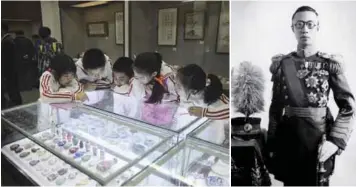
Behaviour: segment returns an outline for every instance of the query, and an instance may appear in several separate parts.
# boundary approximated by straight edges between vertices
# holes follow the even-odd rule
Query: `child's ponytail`
[[[220,80],[217,76],[212,74],[208,74],[207,79],[207,86],[204,93],[204,102],[208,104],[215,103],[213,102],[217,101],[222,94],[223,92],[223,86]]]
[[[151,81],[152,85],[153,83],[152,93],[151,95],[146,102],[149,103],[160,103],[162,100],[165,93],[167,93],[166,89],[164,86],[163,78],[161,74],[162,57],[161,54],[154,52],[147,52],[139,54],[136,58],[135,57],[134,68],[135,68],[146,73],[151,74],[155,72],[158,74]]]

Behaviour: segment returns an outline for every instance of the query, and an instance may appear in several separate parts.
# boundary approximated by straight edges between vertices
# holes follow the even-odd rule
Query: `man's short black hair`
[[[24,31],[23,30],[19,30],[14,32],[16,33],[14,34],[19,35],[24,35]]]
[[[1,28],[4,32],[8,32],[9,30],[9,28],[7,24],[5,23],[1,23],[2,25],[1,24]]]
[[[132,78],[134,76],[133,67],[133,60],[131,58],[125,57],[119,57],[115,62],[113,66],[113,72],[118,72],[123,73],[130,78]]]
[[[316,14],[317,17],[318,15],[317,11],[313,8],[309,6],[302,6],[298,8],[294,13],[292,17],[292,21],[294,19],[295,15],[299,12],[304,12],[308,11],[312,12]]]
[[[39,35],[35,34],[33,36],[32,34],[32,39],[39,39],[40,38]]]
[[[96,48],[91,48],[93,49],[90,49],[85,52],[82,61],[84,70],[85,69],[97,69],[103,67],[105,67],[106,59],[104,54],[101,50]]]
[[[39,33],[39,35],[42,39],[46,39],[46,38],[50,37],[51,33],[51,29],[47,27],[41,27],[39,30],[38,35]]]

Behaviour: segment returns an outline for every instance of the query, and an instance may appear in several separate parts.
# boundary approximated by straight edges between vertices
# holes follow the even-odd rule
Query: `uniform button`
[[[286,94],[285,99],[288,99],[288,96]]]
[[[287,89],[287,87],[285,86],[283,86],[283,89]]]
[[[284,75],[282,78],[283,82],[285,79]]]

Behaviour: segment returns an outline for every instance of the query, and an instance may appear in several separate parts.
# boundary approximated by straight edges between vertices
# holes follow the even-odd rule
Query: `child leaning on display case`
[[[40,92],[40,101],[51,103],[57,103],[70,102],[75,100],[80,101],[84,101],[88,99],[87,95],[83,92],[83,87],[76,79],[76,67],[74,62],[70,56],[63,54],[57,54],[51,61],[48,70],[43,73],[40,79],[40,84],[39,88]]]
[[[131,84],[133,80],[134,74],[132,66],[133,66],[133,61],[131,58],[125,57],[121,57],[117,59],[113,65],[113,80],[112,90],[116,93],[120,94],[127,95],[131,92],[132,86]]]
[[[228,97],[223,94],[223,87],[221,82],[218,77],[212,74],[207,75],[202,68],[195,64],[190,64],[178,70],[175,80],[176,84],[176,88],[180,96],[181,100],[186,101],[193,104],[194,106],[189,107],[189,113],[194,116],[201,117],[206,117],[215,120],[224,120],[229,119],[229,101]]]
[[[210,74],[206,75],[202,68],[195,64],[191,64],[179,69],[176,75],[176,87],[181,99],[181,103],[187,102],[190,106],[188,109],[188,113],[193,116],[210,118],[212,120],[205,129],[196,135],[199,138],[221,145],[228,145],[229,135],[229,100],[223,93],[222,84],[217,76]]]
[[[110,88],[113,81],[112,74],[112,69],[109,57],[104,54],[100,49],[93,48],[88,50],[84,53],[83,58],[81,58],[76,62],[77,70],[77,75],[80,82],[84,85],[84,89],[88,91],[93,90]]]
[[[166,98],[169,98],[174,100],[178,100],[178,95],[175,90],[175,85],[173,77],[174,73],[173,74],[174,70],[162,61],[162,57],[159,53],[153,52],[147,52],[139,54],[136,58],[133,65],[133,69],[135,78],[132,82],[133,87],[130,95],[135,95],[136,97],[149,98],[145,101],[148,103],[159,103]]]

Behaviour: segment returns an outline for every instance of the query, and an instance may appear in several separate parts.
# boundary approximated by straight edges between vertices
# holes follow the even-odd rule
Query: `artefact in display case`
[[[83,103],[88,106],[96,109],[99,111],[103,111],[111,113],[117,115],[117,117],[121,117],[130,118],[134,120],[170,131],[174,133],[177,140],[177,142],[185,138],[186,135],[209,119],[205,118],[200,118],[193,116],[189,115],[187,107],[181,105],[175,101],[176,97],[165,97],[160,104],[150,104],[145,102],[145,99],[140,100],[136,98],[118,94],[110,90],[99,90],[97,91],[87,92],[88,98],[89,96],[89,101]]]
[[[227,149],[229,149],[230,145],[229,143],[230,135],[229,120],[210,120],[195,129],[190,133],[187,135],[191,138],[215,144],[223,147]]]
[[[150,164],[163,154],[175,144],[173,140],[173,133],[164,129],[140,124],[138,121],[117,119],[109,113],[105,114],[87,108],[75,103],[63,104],[48,104],[38,102],[22,106],[7,110],[2,111],[2,120],[6,122],[10,127],[23,134],[26,138],[11,142],[2,148],[2,153],[16,165],[23,165],[23,162],[29,162],[30,165],[46,168],[52,165],[59,163],[66,167],[57,166],[46,174],[47,178],[46,182],[40,180],[38,185],[52,185],[59,180],[59,184],[64,180],[69,181],[69,174],[64,176],[68,171],[69,166],[86,175],[88,180],[83,182],[87,186],[91,180],[96,181],[101,185],[106,185],[115,181],[118,176],[123,173],[130,174],[125,178],[127,179],[136,173],[142,168]],[[26,170],[26,174],[31,178],[41,178],[39,173],[34,172],[30,170]],[[120,185],[125,180],[120,180],[116,185]]]
[[[123,184],[129,186],[205,186],[230,186],[230,181],[229,174],[230,176],[229,163],[229,149],[213,144],[193,138],[188,137],[185,141],[181,142],[176,146],[174,147],[155,162],[147,168],[136,175],[130,180]]]

